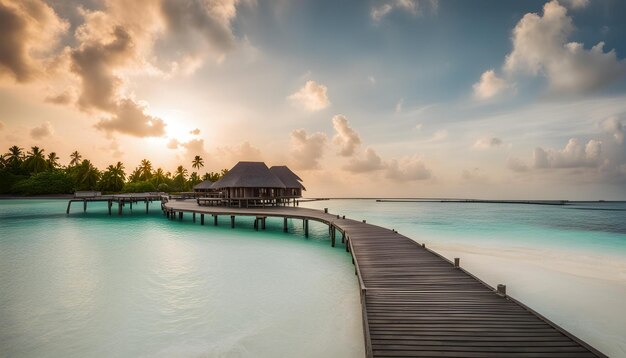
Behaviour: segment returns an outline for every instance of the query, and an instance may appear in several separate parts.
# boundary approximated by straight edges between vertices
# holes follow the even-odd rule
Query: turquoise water
[[[148,216],[142,206],[121,218],[106,215],[106,205],[91,204],[86,215],[77,207],[70,217],[64,216],[66,201],[2,200],[0,207],[0,357],[238,357],[363,357],[363,343],[358,285],[349,255],[342,248],[330,248],[326,226],[312,224],[310,239],[303,239],[301,221],[293,221],[289,235],[282,232],[282,220],[268,220],[267,231],[254,232],[251,219],[240,219],[234,231],[224,219],[222,226],[193,224],[188,216],[183,222],[166,220],[155,203]]]
[[[255,232],[250,218],[237,220],[237,230],[231,230],[225,217],[220,226],[193,224],[189,216],[182,222],[165,220],[155,203],[148,216],[141,205],[131,214],[108,217],[105,205],[91,205],[85,215],[77,205],[69,217],[64,215],[66,200],[2,200],[0,208],[0,356],[19,357],[331,357],[360,357],[364,355],[358,287],[350,257],[342,248],[330,248],[326,226],[312,223],[310,239],[303,239],[301,221],[292,221],[289,234],[282,233],[282,220],[268,220],[268,230]],[[459,203],[380,203],[373,200],[331,200],[302,204],[395,229],[450,258],[461,257],[461,265],[490,284],[506,283],[509,293],[610,356],[626,358],[626,204],[616,203],[579,203],[562,207],[556,206]]]
[[[330,200],[305,203],[309,208],[329,208],[330,212],[392,228],[450,258],[460,257],[462,266],[491,285],[506,284],[508,293],[589,343],[611,357],[626,357],[626,217],[626,203],[574,203],[564,206],[505,204],[424,202],[420,203],[377,202],[373,200]]]

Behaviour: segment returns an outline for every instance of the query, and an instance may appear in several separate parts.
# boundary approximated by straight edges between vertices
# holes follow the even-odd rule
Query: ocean
[[[187,216],[183,222],[166,220],[155,202],[148,215],[140,204],[132,214],[126,206],[123,217],[107,216],[106,204],[91,204],[85,214],[77,204],[69,217],[65,215],[66,200],[0,200],[0,356],[25,357],[363,357],[364,349],[358,284],[350,258],[341,245],[331,248],[326,225],[311,223],[309,240],[304,238],[301,221],[291,220],[289,233],[282,233],[282,219],[268,219],[267,231],[254,231],[252,218],[238,218],[235,231],[225,217],[216,228],[209,219],[204,227]],[[574,203],[564,206],[523,205],[519,204],[379,202],[372,200],[329,200],[301,204],[395,229],[449,258],[460,257],[462,266],[491,285],[506,283],[508,293],[612,357],[626,356],[626,203]]]

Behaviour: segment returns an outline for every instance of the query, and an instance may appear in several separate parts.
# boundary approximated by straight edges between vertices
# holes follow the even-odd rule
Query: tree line
[[[201,176],[197,173],[204,165],[204,160],[197,154],[190,165],[196,170],[190,173],[180,164],[173,173],[159,168],[154,169],[151,162],[145,158],[128,176],[125,171],[125,165],[119,161],[115,164],[110,165],[103,170],[96,168],[90,160],[86,159],[77,151],[71,152],[69,164],[65,167],[59,163],[60,159],[55,152],[45,153],[44,149],[34,146],[30,150],[25,152],[23,148],[12,146],[7,153],[0,155],[0,194],[30,195],[53,194],[67,194],[82,190],[96,190],[106,193],[121,193],[160,191],[167,192],[179,192],[192,190],[193,186],[204,180],[217,181],[229,170],[224,169],[220,172],[208,172]]]

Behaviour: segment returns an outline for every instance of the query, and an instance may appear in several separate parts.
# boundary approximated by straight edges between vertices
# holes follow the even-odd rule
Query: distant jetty
[[[472,199],[377,199],[376,202],[430,202],[453,203],[479,203],[502,204],[517,204],[540,205],[566,205],[570,202],[567,200],[494,200]]]

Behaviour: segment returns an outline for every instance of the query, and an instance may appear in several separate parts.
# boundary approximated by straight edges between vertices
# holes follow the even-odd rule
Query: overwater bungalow
[[[282,190],[281,197],[279,201],[284,204],[290,204],[292,201],[295,205],[295,199],[302,197],[302,191],[306,189],[301,182],[302,182],[302,179],[287,167],[288,166],[272,166],[270,169],[271,172],[282,181],[286,188]]]
[[[211,188],[221,193],[221,202],[226,205],[231,206],[247,207],[254,206],[267,206],[284,205],[292,200],[301,196],[301,187],[298,195],[293,193],[298,193],[298,188],[289,188],[296,190],[287,192],[288,188],[281,179],[262,162],[244,162],[238,163],[219,180],[214,183]],[[287,168],[287,171],[279,170],[287,178],[294,176],[299,179],[296,175]],[[290,179],[290,186],[294,186]]]
[[[193,186],[193,191],[199,193],[206,192],[208,192],[215,191],[210,187],[215,183],[209,180],[205,180]]]

